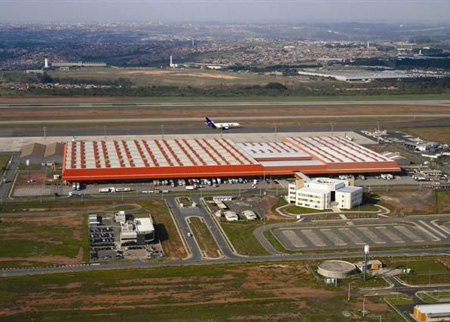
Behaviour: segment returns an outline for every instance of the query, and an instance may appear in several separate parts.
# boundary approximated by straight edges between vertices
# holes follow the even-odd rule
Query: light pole
[[[367,268],[368,260],[369,250],[370,248],[368,244],[367,243],[364,247],[364,256],[365,254],[364,261],[364,272],[363,270],[364,276],[364,283],[366,280],[367,272]]]
[[[106,142],[107,138],[107,125],[104,125],[104,139]]]
[[[277,142],[277,125],[275,122],[274,126],[275,134],[275,142]]]
[[[43,129],[44,135],[44,143],[46,143],[46,128],[44,125]]]
[[[29,159],[26,160],[27,170],[28,178],[28,182],[30,182],[30,172],[29,167],[30,163]]]
[[[162,139],[164,140],[164,124],[161,124]]]

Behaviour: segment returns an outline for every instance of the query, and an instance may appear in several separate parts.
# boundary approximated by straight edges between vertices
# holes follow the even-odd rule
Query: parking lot
[[[450,242],[450,230],[446,225],[440,226],[433,222],[423,220],[419,220],[413,225],[398,223],[371,225],[320,227],[276,228],[273,231],[277,238],[284,244],[286,248],[291,250],[314,249],[321,248],[325,249],[346,247],[344,248],[357,248],[367,244],[374,246],[390,247],[393,246],[399,247],[403,245],[414,245],[444,243]]]

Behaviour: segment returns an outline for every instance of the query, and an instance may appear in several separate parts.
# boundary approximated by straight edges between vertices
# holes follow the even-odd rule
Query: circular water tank
[[[352,263],[340,260],[327,260],[319,263],[317,273],[325,277],[340,279],[350,277],[356,270],[356,266]]]

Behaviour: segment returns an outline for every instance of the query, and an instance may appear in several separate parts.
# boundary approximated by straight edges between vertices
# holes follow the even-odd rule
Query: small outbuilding
[[[257,215],[252,211],[250,210],[246,210],[242,212],[242,215],[248,220],[255,220],[257,219]]]
[[[232,221],[238,221],[239,219],[238,215],[235,212],[231,211],[226,211],[225,210],[224,215],[227,221],[231,222]]]

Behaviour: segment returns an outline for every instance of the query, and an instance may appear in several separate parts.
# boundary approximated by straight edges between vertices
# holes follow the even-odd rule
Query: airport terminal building
[[[237,177],[290,176],[299,171],[306,174],[386,173],[401,171],[395,161],[340,136],[309,136],[307,137],[286,137],[280,142],[235,142],[229,139],[221,138],[132,140],[92,141],[72,141],[65,144],[62,176],[64,181],[90,181],[133,180],[179,178]]]

